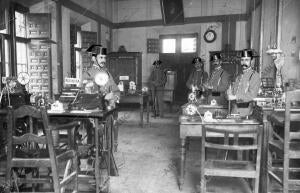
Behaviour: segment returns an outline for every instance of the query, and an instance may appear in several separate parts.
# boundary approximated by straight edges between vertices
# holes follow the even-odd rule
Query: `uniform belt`
[[[222,94],[219,92],[212,92],[211,95],[214,96],[220,96]]]
[[[244,103],[236,103],[237,107],[240,108],[248,108],[250,103],[251,102],[246,102]]]

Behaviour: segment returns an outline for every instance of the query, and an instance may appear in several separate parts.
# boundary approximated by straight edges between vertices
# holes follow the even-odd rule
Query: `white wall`
[[[281,44],[281,49],[282,49],[285,56],[285,65],[284,70],[285,76],[291,79],[296,79],[300,82],[300,20],[299,22],[300,14],[300,1],[298,0],[284,0],[283,3],[282,29]]]
[[[222,47],[222,23],[202,23],[200,24],[189,24],[173,26],[159,26],[147,27],[127,28],[117,29],[113,30],[113,51],[117,51],[120,45],[124,45],[129,52],[142,52],[142,80],[144,84],[146,82],[150,74],[151,65],[154,60],[158,58],[158,54],[148,54],[146,48],[146,42],[147,38],[154,38],[158,39],[161,34],[183,34],[198,33],[198,44],[200,47],[198,55],[208,61],[209,51],[219,51]],[[113,5],[114,15],[113,19],[114,23],[130,22],[135,21],[155,20],[162,19],[160,1],[158,0],[121,0],[123,1],[116,0]],[[184,13],[185,17],[192,17],[205,16],[229,14],[235,14],[246,13],[246,0],[183,0]],[[236,26],[236,34],[239,34],[236,38],[236,45],[237,49],[242,49],[247,47],[246,28],[246,22],[238,22]],[[210,26],[213,26],[217,33],[217,38],[215,42],[211,43],[206,43],[203,39],[203,35]],[[208,63],[205,67],[208,72],[209,70],[209,66]]]

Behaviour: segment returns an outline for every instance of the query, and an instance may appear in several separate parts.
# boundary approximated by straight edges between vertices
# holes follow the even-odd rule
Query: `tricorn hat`
[[[202,62],[202,59],[199,57],[195,57],[192,62],[194,65],[196,62],[197,61]]]
[[[253,56],[253,51],[248,49],[244,49],[243,51],[242,49],[241,57],[250,57],[252,60]]]
[[[155,60],[153,63],[153,65],[159,65],[163,62],[159,60]]]
[[[107,55],[107,49],[105,48],[101,45],[98,45],[94,44],[92,45],[88,48],[87,48],[86,52],[90,53],[93,57],[95,54],[95,56],[99,54],[103,55]]]
[[[221,57],[220,53],[215,53],[211,56],[210,61],[214,61],[222,59],[221,58]]]

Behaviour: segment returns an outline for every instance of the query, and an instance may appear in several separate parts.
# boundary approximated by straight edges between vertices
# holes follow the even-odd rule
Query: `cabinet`
[[[117,85],[119,81],[123,81],[125,91],[128,90],[130,81],[135,81],[137,90],[140,90],[142,87],[142,53],[140,52],[112,52],[108,54],[107,61],[107,67],[109,71],[112,75]]]

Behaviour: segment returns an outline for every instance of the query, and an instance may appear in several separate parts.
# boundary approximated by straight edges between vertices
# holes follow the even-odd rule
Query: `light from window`
[[[19,37],[24,37],[25,39],[26,35],[26,27],[25,18],[25,14],[21,13],[16,11],[15,14],[15,20],[16,36]]]
[[[80,51],[75,50],[77,51],[75,51],[75,55],[76,59],[75,57],[76,63],[76,78],[80,78],[81,80],[81,70],[82,72],[81,65],[82,67],[81,62],[81,55]]]
[[[17,61],[17,74],[19,74],[21,72],[27,72],[27,59],[26,44],[21,42],[17,42],[16,45]]]
[[[9,48],[10,50],[9,42],[6,38],[4,44],[5,42],[5,76],[8,76],[6,77],[10,76],[10,55]]]
[[[162,42],[162,53],[175,53],[176,51],[176,39],[163,39]]]
[[[78,30],[76,34],[77,36],[77,41],[75,45],[73,46],[76,48],[81,48],[81,32],[79,31]]]
[[[191,53],[196,52],[196,38],[182,38],[181,41],[181,52],[184,53]]]

